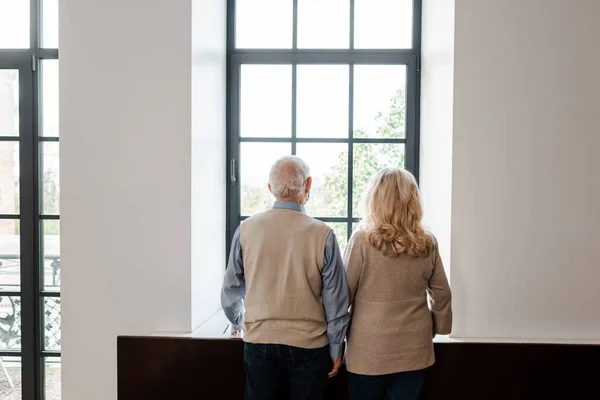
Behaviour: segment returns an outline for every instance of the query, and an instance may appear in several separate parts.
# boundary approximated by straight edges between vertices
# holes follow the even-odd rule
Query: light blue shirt
[[[332,230],[327,237],[324,253],[324,266],[321,273],[321,277],[323,285],[322,293],[323,305],[328,326],[327,332],[331,356],[336,358],[341,356],[343,343],[350,318],[349,311],[349,289],[339,246],[334,232]],[[241,329],[244,313],[243,300],[246,291],[243,262],[240,240],[240,229],[238,228],[234,234],[221,296],[221,303],[226,316],[231,323],[234,329]],[[306,213],[303,206],[294,202],[276,201],[273,208],[277,208],[295,210],[299,212]]]

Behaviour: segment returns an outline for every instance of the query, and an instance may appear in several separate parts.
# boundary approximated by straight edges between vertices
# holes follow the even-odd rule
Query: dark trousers
[[[245,343],[244,360],[246,375],[246,400],[277,400],[288,397],[292,400],[319,400],[323,399],[331,364],[328,346],[317,349],[304,349],[285,345],[267,344],[257,344]]]
[[[419,396],[425,373],[423,369],[416,371],[404,372],[387,375],[368,376],[348,373],[348,380],[350,400],[417,400]]]

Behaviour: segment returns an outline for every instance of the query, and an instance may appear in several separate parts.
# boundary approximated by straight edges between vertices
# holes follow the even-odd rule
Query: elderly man
[[[328,378],[337,374],[342,362],[342,345],[349,320],[349,290],[335,233],[324,223],[306,215],[304,205],[308,200],[312,182],[308,166],[298,157],[288,156],[278,159],[271,168],[268,188],[277,200],[272,209],[254,216],[244,221],[234,235],[221,298],[225,314],[232,324],[232,333],[237,334],[244,327],[246,383],[246,400],[277,399],[282,386],[287,380],[292,400],[308,399],[317,400],[323,397]]]

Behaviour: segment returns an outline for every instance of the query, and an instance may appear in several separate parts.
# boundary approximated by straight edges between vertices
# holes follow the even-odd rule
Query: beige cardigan
[[[452,321],[451,293],[436,242],[430,256],[418,257],[403,255],[396,258],[387,257],[370,244],[362,232],[358,231],[351,239],[345,251],[344,258],[350,290],[352,307],[352,318],[347,337],[346,366],[350,372],[365,375],[381,375],[423,369],[432,365],[435,361],[432,338],[436,334],[450,334]],[[431,302],[431,311],[428,305],[428,294]]]

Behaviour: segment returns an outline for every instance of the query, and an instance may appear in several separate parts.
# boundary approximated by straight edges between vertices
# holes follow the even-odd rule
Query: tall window
[[[58,0],[0,0],[0,399],[53,400],[60,398],[60,351],[61,347],[60,318],[59,174],[58,75]]]
[[[404,167],[418,175],[418,108],[421,0],[229,0],[228,31],[228,125],[229,193],[228,234],[229,240],[241,221],[251,215],[269,208],[273,200],[266,187],[269,169],[277,157],[292,154],[300,156],[310,165],[314,186],[306,209],[309,214],[326,222],[334,229],[343,248],[360,217],[360,198],[371,175],[384,166]]]

